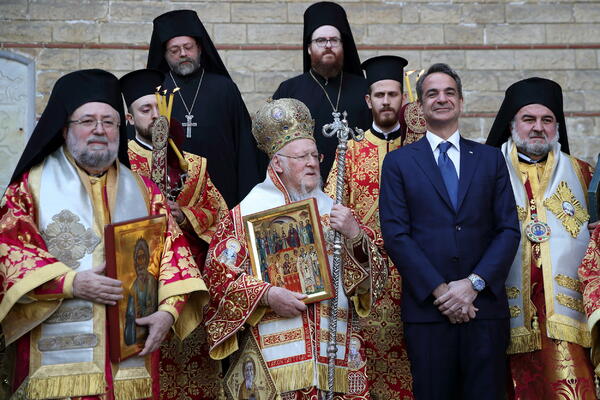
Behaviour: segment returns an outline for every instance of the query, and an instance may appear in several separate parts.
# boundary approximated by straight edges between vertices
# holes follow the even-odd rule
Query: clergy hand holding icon
[[[123,291],[121,281],[107,277],[103,275],[105,264],[103,264],[90,270],[82,271],[76,273],[73,282],[73,296],[79,298],[103,304],[111,305],[115,305],[117,300],[123,299],[122,293]]]

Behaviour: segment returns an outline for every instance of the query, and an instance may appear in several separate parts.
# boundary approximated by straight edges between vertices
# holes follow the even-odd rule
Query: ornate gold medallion
[[[544,200],[544,206],[548,208],[562,223],[565,229],[570,233],[573,238],[577,237],[584,223],[589,219],[589,215],[586,210],[582,206],[578,199],[575,197],[565,181],[561,181],[557,188],[556,192],[550,197]]]
[[[91,228],[86,229],[84,225],[79,222],[79,217],[68,210],[64,210],[52,217],[52,221],[41,234],[47,245],[49,253],[74,270],[80,266],[79,260],[84,257],[86,253],[91,254],[96,247],[100,243],[100,239],[95,235]]]

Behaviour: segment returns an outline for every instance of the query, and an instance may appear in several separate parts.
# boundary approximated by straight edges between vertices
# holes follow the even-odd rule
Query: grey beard
[[[319,178],[319,181],[315,188],[310,191],[307,190],[306,186],[302,181],[300,191],[296,191],[290,188],[287,189],[291,199],[293,203],[294,202],[304,200],[311,198],[316,198],[318,194],[323,193],[321,188],[322,184],[322,178]]]
[[[192,74],[200,68],[199,56],[197,59],[188,58],[184,60],[179,60],[175,63],[171,63],[167,61],[172,71],[176,74],[182,76],[186,76]],[[183,64],[182,61],[190,61]]]
[[[530,155],[536,156],[538,157],[547,155],[551,151],[553,147],[558,141],[559,136],[558,131],[558,124],[557,127],[557,133],[554,137],[550,142],[542,143],[529,143],[521,139],[518,134],[513,124],[511,127],[511,136],[518,150]]]
[[[88,168],[100,169],[109,167],[116,160],[118,153],[118,141],[115,148],[108,147],[106,151],[102,152],[93,152],[89,151],[84,147],[80,148],[77,144],[76,139],[71,135],[67,135],[66,144],[69,152],[81,167]]]

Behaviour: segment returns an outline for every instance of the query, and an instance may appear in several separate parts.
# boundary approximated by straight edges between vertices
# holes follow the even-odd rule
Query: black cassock
[[[326,138],[322,133],[323,125],[333,122],[332,107],[321,87],[316,82],[309,72],[303,74],[282,82],[274,94],[273,99],[286,98],[293,98],[301,101],[308,107],[315,122],[315,137],[318,151],[324,155],[324,160],[320,168],[323,181],[326,181],[334,160],[338,141],[336,137]],[[341,95],[338,109],[341,113],[345,110],[348,114],[347,118],[349,126],[353,129],[357,127],[366,130],[371,126],[372,116],[364,98],[368,91],[368,86],[366,81],[363,77],[344,71],[343,75]],[[327,92],[331,101],[335,106],[340,86],[340,78],[341,74],[328,80],[324,79],[313,70],[312,72]]]
[[[222,75],[205,71],[191,114],[193,115],[191,133],[191,138],[187,138],[187,127],[184,125],[185,139],[182,146],[185,151],[205,157],[208,161],[207,167],[211,179],[231,209],[238,204],[243,198],[256,184],[264,179],[266,168],[266,157],[260,153],[251,132],[251,120],[238,88],[232,80]],[[202,73],[202,69],[185,77],[174,74],[173,75],[188,108],[192,106]],[[173,105],[172,116],[183,124],[188,124],[186,117],[187,112],[179,94],[175,92]],[[169,93],[175,86],[171,75],[167,72],[164,84]]]

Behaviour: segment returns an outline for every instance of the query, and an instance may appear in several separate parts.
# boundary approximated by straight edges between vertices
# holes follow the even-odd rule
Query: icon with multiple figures
[[[307,199],[250,215],[244,217],[253,275],[274,285],[284,287],[292,291],[303,293],[308,296],[305,302],[309,303],[324,300],[332,297],[331,279],[328,260],[315,199]]]

